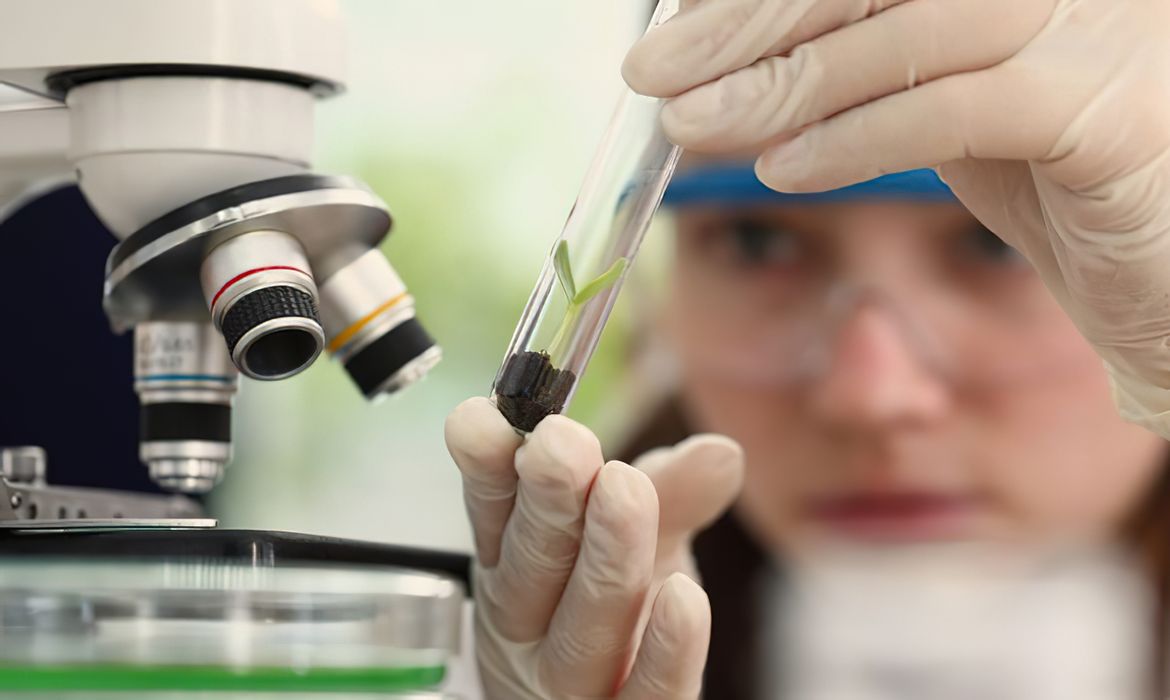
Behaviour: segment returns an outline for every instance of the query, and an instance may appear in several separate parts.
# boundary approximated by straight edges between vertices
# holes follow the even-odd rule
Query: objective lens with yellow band
[[[327,339],[326,350],[345,366],[346,370],[368,399],[384,394],[392,393],[421,379],[441,359],[441,350],[415,317],[414,301],[403,282],[380,250],[371,250],[338,271],[320,285],[320,312]]]

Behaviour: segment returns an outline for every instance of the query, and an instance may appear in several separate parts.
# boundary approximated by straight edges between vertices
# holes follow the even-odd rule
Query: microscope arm
[[[26,201],[59,184],[72,181],[75,175],[66,155],[68,143],[68,114],[64,107],[53,101],[0,85],[0,223]]]

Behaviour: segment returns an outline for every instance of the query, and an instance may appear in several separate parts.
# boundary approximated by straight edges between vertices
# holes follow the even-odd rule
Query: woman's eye
[[[799,252],[800,247],[798,237],[788,230],[770,223],[747,220],[738,220],[729,225],[731,241],[737,262],[747,265],[759,265],[777,263],[789,263],[794,261]]]
[[[981,224],[975,222],[963,236],[962,241],[963,252],[976,258],[980,261],[1006,265],[1015,265],[1026,264],[1025,259],[1016,250],[987,228]]]

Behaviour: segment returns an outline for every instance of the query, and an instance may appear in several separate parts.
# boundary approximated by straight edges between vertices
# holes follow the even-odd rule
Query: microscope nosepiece
[[[233,363],[244,375],[261,380],[278,380],[297,374],[313,363],[324,347],[325,335],[318,314],[317,288],[302,246],[293,236],[275,231],[256,231],[232,238],[211,250],[205,258],[201,271],[201,281],[214,323],[222,333]]]
[[[321,286],[321,316],[329,341],[327,351],[342,363],[351,378],[368,399],[395,392],[423,378],[441,360],[441,350],[416,317],[414,303],[405,285],[384,255],[376,249],[369,251],[325,280]]]

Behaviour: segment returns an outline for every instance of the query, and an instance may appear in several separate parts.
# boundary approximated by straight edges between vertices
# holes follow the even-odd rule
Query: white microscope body
[[[15,99],[3,115],[0,159],[21,158],[30,137],[65,139],[43,144],[45,165],[55,145],[79,175],[81,187],[98,216],[120,238],[125,238],[150,221],[179,206],[236,185],[307,170],[313,143],[313,111],[316,97],[337,94],[343,87],[345,51],[341,13],[335,1],[299,0],[0,0],[0,81],[29,92],[28,111],[22,114]],[[33,178],[47,173],[30,170]]]
[[[439,359],[439,350],[414,317],[413,299],[378,247],[392,225],[386,205],[358,181],[310,173],[315,101],[343,90],[345,51],[341,11],[333,0],[0,0],[0,218],[44,187],[74,178],[95,213],[120,241],[107,263],[104,305],[115,332],[135,331],[136,387],[143,407],[140,455],[157,483],[179,493],[204,493],[217,483],[231,457],[230,412],[239,373],[261,380],[283,379],[307,368],[324,349],[341,362],[367,398],[392,392],[421,378]]]

